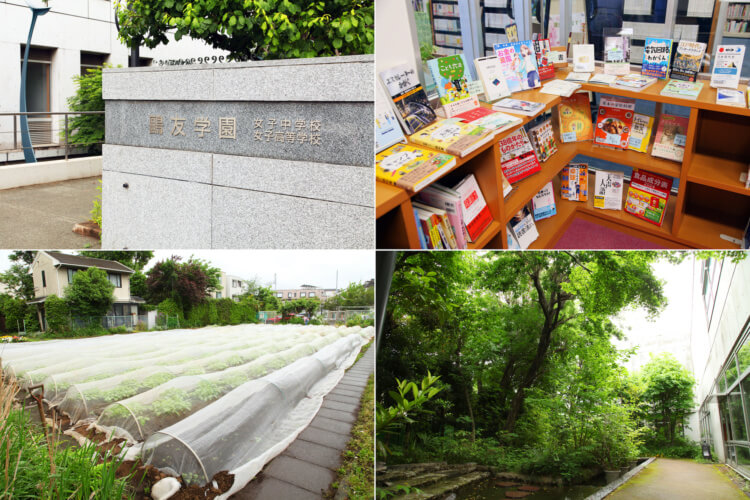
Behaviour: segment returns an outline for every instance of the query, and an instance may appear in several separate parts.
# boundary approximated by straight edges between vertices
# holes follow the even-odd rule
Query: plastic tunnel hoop
[[[114,404],[117,405],[121,406],[127,410],[130,414],[132,417],[136,425],[141,440],[144,439],[143,432],[139,422],[138,419],[133,411],[123,402],[118,402]],[[85,399],[84,397],[84,401],[85,403]]]
[[[200,466],[205,479],[206,483],[211,480],[208,476],[202,462],[193,448],[187,443],[179,437],[174,435],[167,431],[163,430],[158,433],[168,436],[173,439],[177,441],[185,447],[192,454],[196,461]]]

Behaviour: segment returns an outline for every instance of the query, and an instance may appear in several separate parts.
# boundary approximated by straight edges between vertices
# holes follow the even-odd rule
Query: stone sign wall
[[[106,135],[103,153],[103,248],[374,248],[373,83],[374,60],[372,56],[341,57],[192,66],[107,69],[103,76],[103,95],[106,102]]]

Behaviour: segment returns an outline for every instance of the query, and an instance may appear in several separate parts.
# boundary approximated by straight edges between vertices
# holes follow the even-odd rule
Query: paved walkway
[[[11,249],[67,249],[100,248],[99,239],[79,235],[72,232],[74,224],[89,220],[94,198],[98,195],[99,177],[87,178],[36,185],[0,191],[0,248]]]
[[[375,351],[372,346],[358,362],[350,368],[336,387],[325,397],[321,408],[311,423],[285,451],[266,465],[260,478],[253,481],[246,487],[231,498],[238,500],[276,500],[287,499],[304,500],[321,499],[323,493],[337,477],[336,470],[341,466],[341,455],[351,436],[351,429],[358,416],[360,400],[369,377],[374,373]]]
[[[688,460],[679,460],[658,458],[609,496],[606,500],[650,500],[654,499],[665,500],[704,500],[708,499],[717,500],[747,500],[747,496],[739,488],[721,469],[720,465],[701,464]]]

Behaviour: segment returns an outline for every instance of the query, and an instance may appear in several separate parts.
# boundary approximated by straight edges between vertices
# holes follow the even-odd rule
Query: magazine
[[[500,62],[508,87],[511,92],[515,92],[539,87],[541,83],[537,65],[533,42],[532,39],[518,42],[495,44],[494,47],[495,52]]]

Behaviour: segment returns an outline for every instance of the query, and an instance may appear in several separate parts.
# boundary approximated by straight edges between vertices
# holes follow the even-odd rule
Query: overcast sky
[[[258,279],[261,284],[273,286],[275,272],[278,288],[296,288],[303,284],[315,285],[326,288],[334,288],[336,284],[336,273],[338,269],[338,287],[343,288],[352,282],[363,282],[375,277],[375,260],[373,251],[362,250],[183,250],[157,250],[154,257],[146,268],[150,267],[156,262],[177,254],[185,259],[193,255],[198,258],[207,260],[228,274],[238,276],[245,279]],[[10,267],[11,262],[8,258],[10,251],[0,251],[0,273]]]

